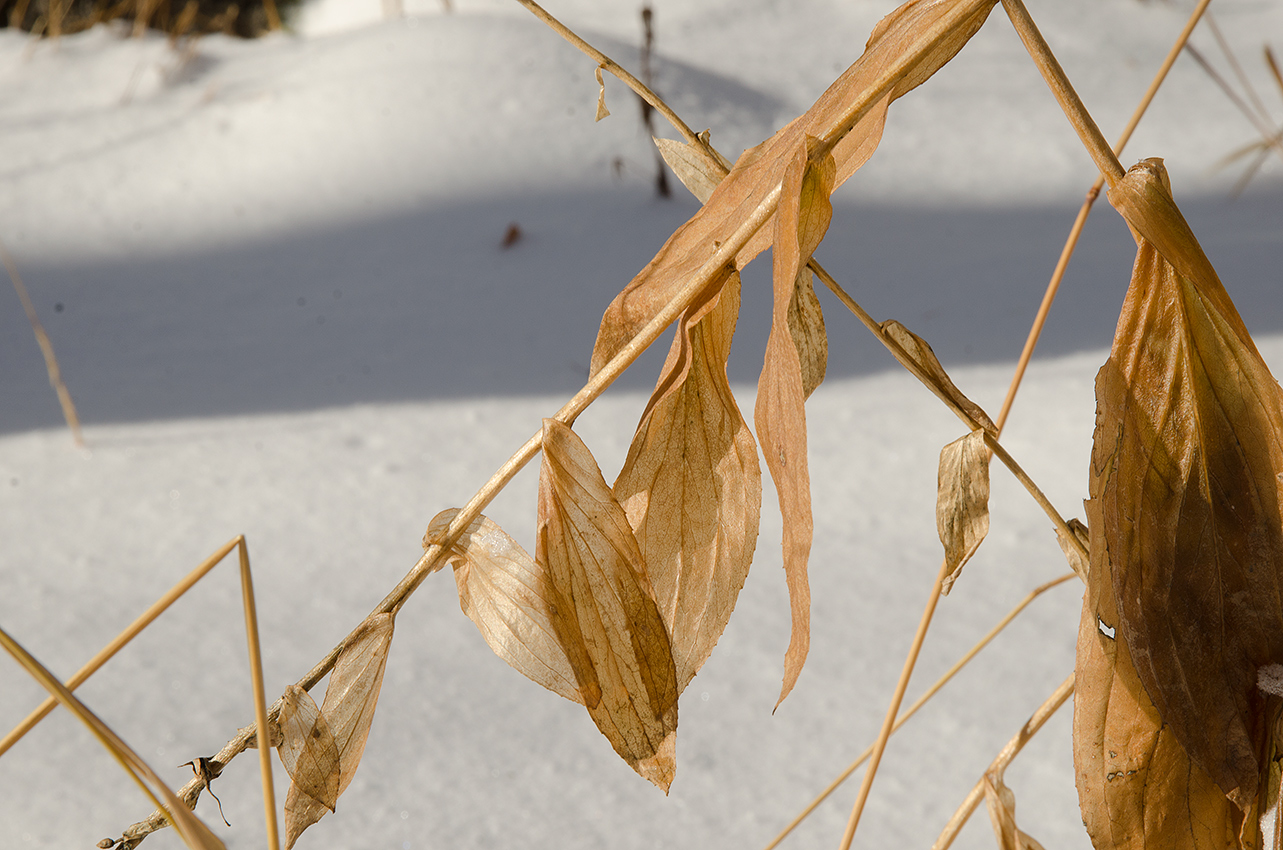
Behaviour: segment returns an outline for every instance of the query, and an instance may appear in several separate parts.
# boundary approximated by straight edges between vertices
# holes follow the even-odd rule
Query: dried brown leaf
[[[826,373],[828,352],[827,336],[821,306],[813,288],[813,276],[809,267],[803,266],[796,279],[793,295],[788,307],[788,325],[793,342],[797,350],[802,376],[804,398],[808,398],[823,381]]]
[[[941,452],[938,473],[938,490],[936,510],[938,533],[944,548],[948,569],[941,587],[942,594],[947,595],[964,565],[972,556],[989,531],[989,454],[983,430],[976,430],[944,447]]]
[[[1018,829],[1015,818],[1015,800],[1013,792],[1003,781],[1001,776],[986,774],[983,781],[986,804],[999,846],[1000,850],[1044,850],[1037,841]]]
[[[337,795],[341,795],[353,778],[362,756],[375,710],[394,628],[394,614],[380,614],[367,619],[349,639],[335,662],[321,708],[321,715],[328,725],[338,752],[338,782]],[[288,793],[285,806],[286,850],[292,846],[303,831],[326,814],[327,806],[304,791],[294,781]]]
[[[982,408],[971,400],[955,386],[928,343],[895,320],[886,320],[880,326],[884,334],[903,350],[908,359],[907,367],[916,367],[927,379],[929,384],[946,400],[964,412],[977,426],[993,435],[997,434],[996,426]]]
[[[1100,501],[1101,529],[1092,524],[1092,551],[1105,546],[1119,613],[1118,638],[1127,645],[1140,680],[1162,719],[1192,758],[1242,810],[1255,804],[1268,725],[1256,677],[1260,668],[1283,660],[1283,525],[1278,474],[1283,471],[1283,394],[1259,355],[1232,302],[1173,201],[1161,160],[1148,160],[1131,169],[1108,194],[1138,237],[1138,255],[1110,356],[1097,378],[1097,419],[1092,459],[1091,496]]]
[[[1103,522],[1098,499],[1087,502],[1089,526],[1092,530],[1091,564],[1078,635],[1074,721],[1074,756],[1076,780],[1084,824],[1097,850],[1228,850],[1239,847],[1237,836],[1244,818],[1205,772],[1191,761],[1170,726],[1164,724],[1138,677],[1126,642],[1121,639],[1108,550],[1101,529]]]
[[[553,419],[544,419],[536,561],[546,567],[552,582],[571,610],[554,621],[562,646],[582,646],[588,663],[572,663],[585,707],[614,748],[639,774],[667,792],[674,776],[678,694],[674,661],[668,636],[647,576],[641,553],[625,512],[614,497],[589,451],[569,427]]]
[[[810,597],[807,566],[813,535],[802,368],[789,326],[788,316],[797,278],[826,231],[832,214],[830,199],[836,168],[832,155],[826,155],[813,162],[816,140],[809,138],[800,143],[784,176],[783,189],[775,220],[775,242],[773,250],[774,313],[757,394],[754,421],[765,459],[776,489],[783,520],[783,562],[790,598],[792,625],[780,701],[793,689],[809,650],[809,617]]]
[[[603,66],[598,66],[595,71],[595,78],[599,86],[599,95],[596,107],[595,121],[599,121],[611,115],[605,103],[605,89],[603,75]]]
[[[1082,521],[1073,518],[1067,521],[1067,526],[1080,545],[1076,545],[1060,528],[1056,529],[1058,543],[1069,565],[1083,582],[1088,584],[1090,564],[1088,558],[1084,558],[1083,552],[1090,553],[1090,539],[1087,527]]]
[[[278,754],[288,774],[301,791],[332,811],[338,798],[340,769],[339,751],[328,724],[308,692],[295,685],[290,685],[283,694],[279,722],[283,740],[278,746]]]
[[[844,133],[832,151],[837,171],[832,188],[841,184],[869,159],[879,143],[889,103],[926,80],[962,48],[987,17],[996,0],[911,0],[882,20],[875,28],[861,57],[831,86],[809,110],[759,146],[745,152],[695,216],[675,232],[659,252],[609,306],[602,321],[591,362],[592,374],[600,370],[672,297],[739,226],[779,184],[799,145],[809,136],[818,137],[837,131]],[[835,126],[867,93],[877,90],[880,79],[932,25],[953,12],[963,14],[963,23],[915,58],[886,93],[848,130]],[[771,243],[772,227],[764,225],[735,259],[740,269]]]
[[[729,271],[730,279],[709,302],[696,303],[683,317],[655,391],[643,415],[613,492],[632,524],[671,641],[678,691],[682,691],[707,659],[728,622],[751,563],[760,520],[761,480],[756,444],[736,404],[726,376],[726,365],[739,308],[740,287],[738,272]]]
[[[702,203],[706,203],[717,186],[729,171],[729,166],[723,167],[722,163],[710,158],[702,148],[687,142],[657,137],[652,138],[665,162],[688,190]]]
[[[482,515],[472,522],[447,554],[453,566],[462,611],[474,622],[494,652],[521,673],[546,688],[574,702],[583,703],[567,650],[559,641],[553,619],[569,609],[552,584],[545,570],[495,523]],[[459,510],[450,508],[434,517],[425,536],[425,547],[442,535]]]

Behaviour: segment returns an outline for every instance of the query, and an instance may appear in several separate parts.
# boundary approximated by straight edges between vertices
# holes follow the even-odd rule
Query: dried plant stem
[[[50,383],[57,395],[66,421],[77,446],[83,446],[84,442],[78,417],[69,392],[62,379],[59,366],[50,340],[38,318],[34,306],[13,260],[4,245],[0,242],[0,260],[4,265],[21,302],[44,358]]]
[[[1014,400],[1040,336],[1066,270],[1094,204],[1104,184],[1103,173],[1096,180],[1088,191],[1063,247],[1019,358],[1012,381],[996,421],[1000,433],[1008,417]],[[1200,0],[1191,14],[1113,148],[1114,152],[1120,156],[1175,62],[1207,8],[1211,0]]]
[[[271,763],[271,748],[265,744],[269,740],[267,712],[255,599],[253,588],[247,544],[242,535],[238,543],[244,613],[257,729],[259,743],[261,781],[269,850],[276,850],[280,847]]]
[[[929,701],[959,672],[968,664],[1002,631],[1038,597],[1049,590],[1075,577],[1076,573],[1071,572],[1035,588],[997,623],[908,708],[897,718],[892,729],[892,735],[896,732]],[[871,744],[763,849],[774,850],[785,838],[862,765],[868,760],[875,746]]]
[[[1070,673],[1057,689],[1039,707],[1021,729],[1004,747],[986,770],[986,775],[1000,775],[1029,741],[1035,736],[1050,717],[1060,708],[1074,691],[1074,674]],[[954,814],[939,837],[933,845],[932,850],[946,850],[950,845],[984,796],[983,777],[977,783]]]
[[[1111,186],[1125,174],[1124,169],[1088,111],[1073,88],[1058,61],[1045,41],[1021,0],[1000,0],[1027,50],[1101,173]]]
[[[238,536],[223,546],[208,559],[193,570],[154,603],[100,651],[64,684],[72,692],[91,676],[154,620],[201,579],[239,545],[242,538]],[[56,707],[57,699],[51,696],[0,741],[0,757]]]

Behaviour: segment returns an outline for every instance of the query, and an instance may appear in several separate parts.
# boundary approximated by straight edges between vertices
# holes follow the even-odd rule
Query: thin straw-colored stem
[[[1046,722],[1064,703],[1073,692],[1075,681],[1074,674],[1070,673],[1057,689],[1039,707],[1021,729],[1004,747],[986,770],[985,775],[1000,775],[1029,741],[1034,737]],[[950,820],[933,846],[931,850],[947,850],[984,795],[984,776],[982,776]]]
[[[1038,597],[1047,591],[1075,577],[1076,573],[1071,572],[1035,588],[997,623],[908,708],[898,716],[892,729],[892,735],[896,732],[946,685],[950,680],[968,664],[1002,631]],[[785,838],[862,765],[868,760],[874,750],[874,743],[870,745],[767,845],[763,850],[774,850]]]
[[[84,442],[77,413],[69,392],[61,376],[60,370],[51,341],[38,318],[35,309],[13,259],[3,244],[0,242],[0,260],[4,265],[21,302],[43,356],[51,386],[55,390],[66,421],[77,446],[83,446]]]
[[[1063,70],[1021,0],[1001,0],[1008,16],[1034,62],[1101,173],[1111,186],[1125,174],[1124,169],[1088,111],[1073,88]]]
[[[1264,105],[1234,52],[1229,45],[1218,25],[1214,16],[1209,15],[1207,21],[1208,28],[1212,34],[1247,96],[1251,101],[1257,113],[1265,122],[1269,123],[1270,115]]]
[[[245,625],[246,629],[256,723],[265,819],[269,850],[278,850],[280,844],[276,812],[268,729],[268,721],[256,607],[247,544],[243,535],[239,540],[239,557]]]
[[[223,546],[207,560],[193,570],[154,603],[92,658],[64,684],[72,692],[91,676],[171,605],[200,580],[236,547],[242,538],[237,537]],[[0,741],[0,757],[56,707],[58,703],[56,697],[50,696]]]
[[[1075,250],[1086,222],[1104,184],[1104,176],[1100,175],[1088,191],[1063,247],[1019,358],[1011,384],[996,422],[1000,432],[1008,417],[1017,392],[1032,356],[1070,260]],[[1156,94],[1207,8],[1211,0],[1200,0],[1172,46],[1113,149],[1120,156]]]

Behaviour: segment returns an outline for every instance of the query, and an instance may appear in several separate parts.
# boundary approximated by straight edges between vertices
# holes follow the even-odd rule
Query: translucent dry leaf
[[[1228,850],[1239,847],[1238,832],[1244,818],[1205,772],[1192,762],[1170,726],[1164,724],[1138,677],[1126,642],[1121,639],[1107,546],[1099,529],[1103,526],[1098,499],[1087,503],[1088,523],[1092,530],[1091,563],[1078,634],[1073,738],[1076,781],[1084,824],[1096,850]]]
[[[800,270],[795,281],[794,292],[788,308],[788,325],[792,339],[797,350],[802,377],[804,398],[808,398],[823,381],[826,373],[828,352],[827,336],[821,306],[813,288],[813,276],[810,268],[804,265]]]
[[[983,430],[976,430],[942,448],[939,462],[936,513],[938,533],[944,548],[948,568],[941,590],[947,596],[964,565],[972,556],[989,531],[989,454]]]
[[[284,693],[279,718],[282,740],[277,749],[283,765],[294,783],[303,792],[332,811],[338,798],[340,769],[338,748],[328,724],[308,692],[295,685],[290,685]]]
[[[567,649],[560,643],[554,619],[569,610],[543,568],[494,522],[483,516],[471,522],[447,554],[453,567],[462,611],[473,621],[492,650],[515,669],[546,688],[574,702],[583,703]],[[424,547],[441,538],[459,510],[451,509],[439,513],[429,525]]]
[[[927,342],[896,320],[886,320],[879,325],[885,335],[900,347],[908,359],[907,367],[915,368],[926,377],[929,384],[946,400],[964,412],[978,426],[991,434],[997,435],[996,426],[982,408],[971,400],[957,388]]]
[[[726,364],[739,310],[739,274],[730,269],[728,283],[716,289],[711,300],[694,304],[682,319],[655,390],[639,424],[625,464],[613,488],[632,525],[671,643],[679,692],[684,689],[709,656],[727,624],[751,563],[760,520],[761,478],[755,441],[735,402],[726,375]]]
[[[614,497],[591,454],[570,428],[555,420],[545,418],[540,481],[536,561],[546,567],[554,587],[569,606],[568,616],[554,619],[561,645],[582,647],[586,663],[575,663],[574,670],[584,703],[595,723],[623,759],[645,778],[667,792],[674,776],[678,694],[674,661],[669,641],[629,520]]]
[[[754,420],[763,454],[776,489],[783,520],[783,563],[790,597],[792,628],[779,702],[783,700],[794,687],[809,650],[809,617],[810,597],[807,568],[813,533],[802,367],[789,325],[789,312],[798,276],[823,237],[833,214],[830,199],[836,168],[832,155],[822,154],[816,160],[817,140],[807,137],[800,142],[783,177],[783,187],[775,220],[773,259],[774,311],[758,388]]]
[[[654,142],[664,160],[678,178],[701,203],[706,203],[717,186],[729,171],[729,167],[709,158],[704,150],[690,143],[666,138],[653,137]]]
[[[598,66],[595,71],[595,77],[599,87],[599,94],[596,107],[595,121],[599,121],[611,115],[605,103],[605,89],[603,75],[603,66]]]
[[[861,57],[839,77],[810,109],[760,145],[744,153],[706,201],[705,205],[664,244],[660,251],[612,302],[602,320],[591,362],[592,374],[600,370],[672,297],[777,186],[806,136],[839,138],[832,151],[836,167],[834,189],[852,175],[872,154],[879,143],[889,103],[925,81],[959,51],[985,21],[996,0],[910,0],[882,20],[875,28]],[[838,126],[854,107],[880,88],[884,76],[908,54],[911,46],[944,17],[957,14],[961,23],[940,39],[915,54],[885,92],[868,108],[851,128]],[[735,258],[740,269],[771,243],[773,229],[768,222]]]
[[[1015,815],[1015,800],[1013,792],[1003,781],[1002,777],[986,774],[983,781],[986,804],[995,833],[1000,850],[1043,850],[1042,845],[1019,829],[1016,824]]]
[[[1097,411],[1090,488],[1102,518],[1099,529],[1092,523],[1092,551],[1105,546],[1118,609],[1118,638],[1127,645],[1141,683],[1163,719],[1192,758],[1243,811],[1254,806],[1269,725],[1257,679],[1258,669],[1283,660],[1283,541],[1279,473],[1283,471],[1283,393],[1265,365],[1232,302],[1173,201],[1161,160],[1148,160],[1131,169],[1108,194],[1137,236],[1138,254],[1110,356],[1097,377]]]
[[[348,640],[333,666],[320,713],[329,727],[339,754],[339,771],[337,795],[341,795],[353,778],[362,756],[377,703],[394,627],[394,614],[380,614],[368,618]],[[288,791],[285,806],[286,846],[289,850],[304,830],[325,815],[328,809],[324,804],[305,792],[294,781]]]

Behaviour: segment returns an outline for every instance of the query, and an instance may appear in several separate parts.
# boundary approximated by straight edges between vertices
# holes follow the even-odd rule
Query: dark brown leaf
[[[1259,668],[1283,661],[1283,541],[1279,473],[1283,471],[1283,394],[1262,360],[1229,297],[1175,205],[1160,160],[1148,160],[1131,169],[1108,195],[1137,235],[1138,255],[1110,356],[1097,378],[1097,419],[1092,459],[1091,496],[1100,501],[1101,529],[1092,524],[1092,551],[1105,546],[1118,608],[1118,638],[1127,645],[1141,684],[1182,746],[1241,810],[1254,806],[1268,725],[1257,681]]]
[[[713,303],[699,302],[684,316],[653,395],[644,414],[613,492],[632,524],[671,641],[679,693],[708,658],[729,619],[751,563],[760,519],[761,479],[755,442],[736,404],[726,377],[726,365],[739,308],[739,274],[731,271],[729,281],[714,294]]]

